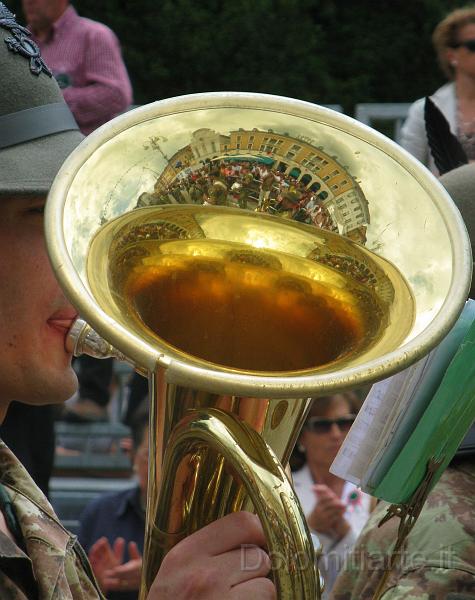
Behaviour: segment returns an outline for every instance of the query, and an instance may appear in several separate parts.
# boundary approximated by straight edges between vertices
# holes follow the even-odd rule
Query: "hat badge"
[[[4,4],[0,1],[0,27],[8,30],[12,35],[12,37],[6,37],[4,40],[9,50],[22,56],[29,59],[31,72],[38,76],[42,72],[51,77],[52,73],[43,60],[41,56],[40,50],[36,43],[29,37],[31,34],[27,28],[21,26],[16,22],[14,14],[10,12]]]

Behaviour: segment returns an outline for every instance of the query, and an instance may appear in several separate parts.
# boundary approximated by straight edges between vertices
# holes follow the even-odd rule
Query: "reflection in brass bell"
[[[88,276],[92,292],[101,305],[128,317],[137,334],[157,344],[166,342],[170,352],[207,361],[215,365],[248,372],[307,373],[340,369],[346,364],[355,364],[397,346],[406,336],[414,322],[414,297],[402,274],[390,263],[352,242],[325,230],[233,208],[164,205],[133,211],[103,226],[92,241],[89,251]],[[398,322],[398,328],[389,328],[390,322]],[[260,238],[257,248],[251,241]]]
[[[213,93],[165,100],[124,114],[91,135],[67,160],[53,186],[47,205],[46,224],[50,258],[65,292],[96,332],[149,376],[151,403],[151,447],[143,598],[165,553],[180,539],[220,516],[239,509],[255,510],[261,518],[273,560],[273,575],[280,599],[319,597],[319,580],[315,576],[313,547],[298,503],[280,463],[286,464],[308,410],[309,398],[378,380],[405,367],[427,353],[453,325],[468,293],[471,265],[468,237],[456,208],[438,181],[419,163],[386,138],[342,115],[308,103],[259,94]],[[108,353],[88,327],[77,336],[78,348],[98,355]]]

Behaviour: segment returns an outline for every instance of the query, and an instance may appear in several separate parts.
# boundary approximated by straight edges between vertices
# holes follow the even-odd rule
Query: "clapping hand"
[[[319,484],[312,486],[317,499],[317,502],[313,510],[307,517],[308,523],[310,528],[318,533],[324,534],[337,540],[341,539],[348,533],[350,526],[343,516],[346,510],[346,506],[328,486]]]
[[[106,537],[102,537],[94,543],[89,552],[89,558],[91,565],[102,591],[105,593],[112,591],[138,590],[140,586],[142,566],[142,557],[135,542],[129,542],[128,549],[130,560],[124,563],[125,540],[120,537],[115,540],[111,547]]]

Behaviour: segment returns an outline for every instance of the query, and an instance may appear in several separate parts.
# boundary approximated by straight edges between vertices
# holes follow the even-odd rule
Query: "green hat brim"
[[[79,131],[72,130],[54,134],[13,146],[3,150],[0,154],[0,195],[36,194],[40,195],[48,193],[53,181],[61,166],[69,154],[74,150],[84,137]]]

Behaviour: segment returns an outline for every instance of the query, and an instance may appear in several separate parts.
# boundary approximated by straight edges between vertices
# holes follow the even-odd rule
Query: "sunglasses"
[[[339,428],[341,432],[346,433],[348,432],[355,420],[356,416],[352,414],[341,418],[333,419],[318,417],[311,417],[306,421],[305,426],[306,429],[314,433],[321,434],[329,433],[334,423]]]
[[[455,48],[463,47],[467,49],[470,52],[474,53],[475,51],[475,39],[472,39],[460,42],[459,42],[452,45],[452,48],[457,49]]]

